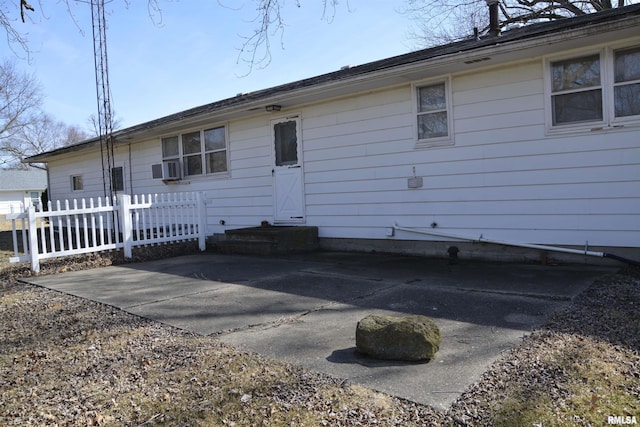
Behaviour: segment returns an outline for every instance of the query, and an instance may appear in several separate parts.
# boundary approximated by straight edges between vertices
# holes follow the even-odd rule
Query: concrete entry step
[[[217,235],[209,241],[207,246],[216,252],[231,254],[273,255],[311,252],[319,249],[318,236],[318,228],[310,226],[267,226],[265,227],[256,227],[228,230],[222,235]]]

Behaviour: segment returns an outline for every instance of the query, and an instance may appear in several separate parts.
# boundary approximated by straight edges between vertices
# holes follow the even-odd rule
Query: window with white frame
[[[600,55],[596,54],[551,63],[552,91],[552,112],[553,126],[558,125],[574,123],[599,121],[603,120],[603,106]]]
[[[437,143],[450,142],[452,132],[450,118],[449,86],[446,81],[440,81],[417,86],[415,90],[417,105],[417,133],[418,145],[424,146],[441,145]]]
[[[83,190],[83,184],[82,175],[72,175],[71,178],[71,185],[72,191],[79,191]]]
[[[163,161],[170,161],[175,160],[179,161],[182,167],[183,177],[224,173],[228,172],[227,149],[227,139],[225,126],[219,126],[202,130],[186,132],[179,135],[162,138],[162,145]]]
[[[616,49],[604,49],[598,52],[557,60],[550,61],[548,69],[550,96],[550,124],[552,129],[574,128],[600,126],[613,126],[620,123],[640,119],[640,47]]]

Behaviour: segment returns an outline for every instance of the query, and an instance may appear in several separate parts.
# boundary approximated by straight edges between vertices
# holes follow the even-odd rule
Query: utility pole
[[[100,139],[102,165],[104,197],[112,200],[114,195],[114,190],[112,172],[114,161],[113,120],[111,101],[111,94],[109,84],[107,50],[106,25],[105,13],[104,8],[105,4],[105,0],[91,0],[92,21],[93,35],[96,88],[98,111],[97,119],[98,135]]]

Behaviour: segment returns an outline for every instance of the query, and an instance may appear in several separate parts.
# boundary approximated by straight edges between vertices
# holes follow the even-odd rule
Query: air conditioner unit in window
[[[177,160],[170,161],[164,161],[162,164],[162,180],[177,180],[181,179],[180,168],[180,162]]]

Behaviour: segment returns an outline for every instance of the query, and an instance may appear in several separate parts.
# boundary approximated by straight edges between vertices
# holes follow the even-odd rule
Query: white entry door
[[[304,209],[305,205],[304,198],[302,151],[302,143],[299,116],[271,121],[274,152],[274,165],[272,170],[274,187],[274,219],[276,223],[303,223],[305,219]]]

